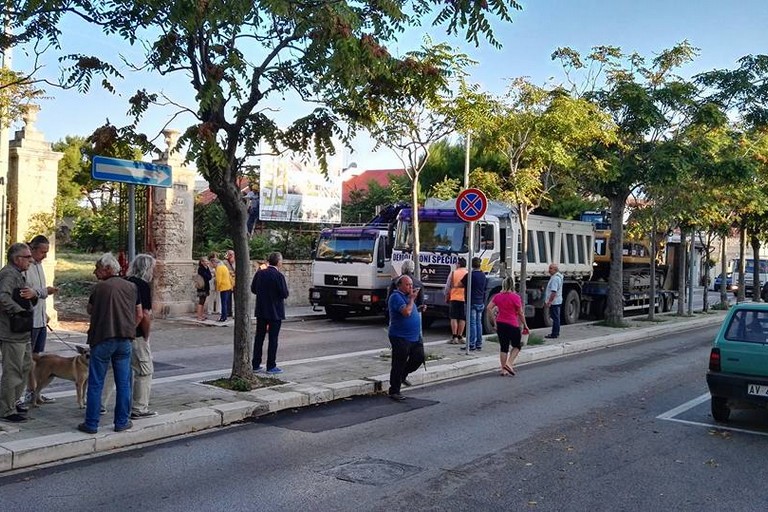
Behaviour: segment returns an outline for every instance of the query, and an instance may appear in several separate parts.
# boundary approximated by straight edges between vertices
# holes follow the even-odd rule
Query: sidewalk
[[[286,384],[247,392],[234,392],[203,384],[202,381],[229,376],[216,371],[154,379],[151,407],[161,413],[155,417],[133,421],[133,429],[120,433],[113,432],[111,411],[103,417],[98,435],[79,433],[74,427],[83,420],[84,412],[76,407],[73,387],[46,395],[57,398],[56,403],[30,409],[30,421],[20,424],[0,422],[0,473],[108,451],[222,426],[282,410],[384,391],[388,388],[390,358],[388,349],[376,349],[356,353],[280,362],[284,373],[278,377]],[[658,323],[629,319],[630,328],[616,329],[589,324],[563,325],[558,344],[548,340],[544,345],[524,347],[516,364],[521,365],[630,342],[650,336],[661,336],[703,326],[720,324],[725,312],[713,312],[707,315],[698,314],[691,318],[668,316]],[[482,352],[467,355],[444,341],[425,343],[427,371],[422,368],[408,377],[415,387],[451,379],[498,371],[498,344],[486,341]],[[287,321],[304,319],[322,315],[308,308],[290,308]],[[173,331],[175,325],[195,321],[186,318],[161,321],[163,330]],[[82,341],[82,335],[74,332],[71,341]],[[533,332],[542,337],[549,330],[538,329]],[[408,388],[402,388],[407,397]],[[509,378],[510,386],[516,381]]]

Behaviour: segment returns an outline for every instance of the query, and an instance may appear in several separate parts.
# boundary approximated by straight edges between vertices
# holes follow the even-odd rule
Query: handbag
[[[33,328],[33,311],[24,310],[10,315],[10,328],[12,333],[20,333],[31,332]]]

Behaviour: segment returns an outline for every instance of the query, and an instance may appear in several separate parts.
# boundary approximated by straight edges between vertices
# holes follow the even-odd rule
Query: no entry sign
[[[469,188],[460,193],[456,200],[456,210],[459,217],[466,222],[473,222],[478,220],[483,217],[487,209],[488,203],[487,199],[484,193],[480,189]]]

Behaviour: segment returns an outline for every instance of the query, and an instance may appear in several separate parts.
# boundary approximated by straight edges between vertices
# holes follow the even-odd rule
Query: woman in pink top
[[[521,342],[521,326],[527,330],[527,326],[520,296],[514,292],[514,279],[509,275],[503,280],[502,291],[493,297],[488,307],[491,323],[497,333],[500,346],[500,352],[501,376],[517,375],[512,365],[517,357],[522,347]],[[513,348],[510,353],[510,344]]]

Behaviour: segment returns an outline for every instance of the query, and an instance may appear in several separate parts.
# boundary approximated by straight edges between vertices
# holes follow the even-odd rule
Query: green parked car
[[[724,422],[729,420],[731,408],[758,407],[768,407],[768,304],[760,303],[742,303],[733,307],[728,313],[715,339],[710,355],[707,382],[711,396],[711,411],[715,421]]]

